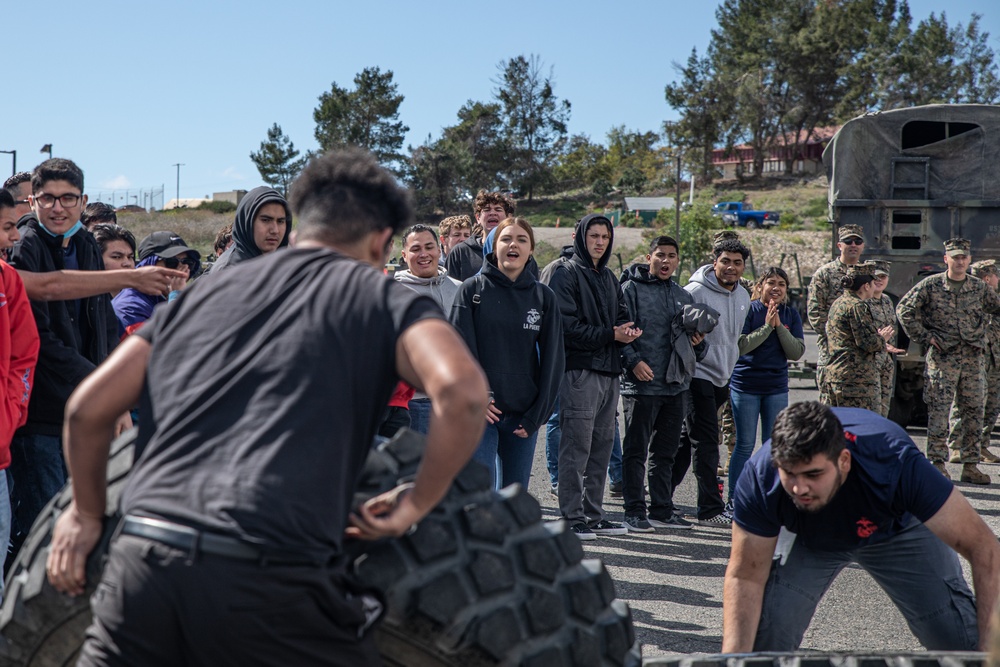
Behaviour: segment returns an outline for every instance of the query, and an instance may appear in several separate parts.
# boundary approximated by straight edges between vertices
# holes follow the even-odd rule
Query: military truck
[[[829,182],[829,213],[835,250],[838,226],[855,223],[864,229],[866,244],[863,259],[884,259],[893,263],[886,292],[896,303],[919,279],[944,270],[943,241],[960,236],[971,240],[973,260],[1000,258],[1000,105],[930,105],[863,115],[846,123],[831,140],[822,156]],[[927,414],[923,401],[924,351],[901,331],[898,347],[908,351],[897,359],[897,377],[890,418],[904,426],[918,421]]]

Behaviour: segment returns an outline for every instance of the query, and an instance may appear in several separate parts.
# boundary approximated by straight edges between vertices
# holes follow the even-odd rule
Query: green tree
[[[592,142],[587,135],[579,134],[570,137],[565,144],[564,149],[553,170],[554,183],[558,189],[563,190],[585,187],[598,183],[607,183],[611,177],[610,168],[607,162],[608,149],[600,144]]]
[[[315,135],[322,151],[350,145],[362,147],[372,152],[383,165],[401,174],[405,157],[400,151],[409,128],[399,120],[399,108],[404,98],[397,90],[391,69],[383,73],[378,67],[368,67],[354,77],[354,89],[348,90],[333,82],[330,91],[321,94],[313,115],[316,126]]]
[[[533,55],[527,57],[520,55],[498,65],[499,77],[493,81],[497,87],[495,94],[501,106],[506,144],[511,152],[508,173],[517,188],[527,193],[527,199],[532,200],[536,188],[543,188],[550,180],[555,158],[559,153],[566,135],[571,106],[568,101],[558,99],[555,94],[552,69],[545,75],[540,57]]]
[[[267,141],[261,142],[259,150],[250,154],[250,158],[255,165],[263,181],[268,185],[281,192],[283,196],[287,196],[289,186],[303,168],[306,162],[306,158],[299,158],[299,151],[294,148],[294,144],[283,132],[280,126],[276,122],[267,131]]]
[[[607,135],[608,145],[606,162],[611,173],[618,178],[623,187],[639,192],[645,189],[649,182],[663,182],[665,164],[664,153],[657,148],[661,138],[658,134],[650,131],[644,132],[629,130],[622,126],[611,128]]]
[[[709,182],[714,178],[713,151],[722,139],[723,123],[732,108],[732,97],[729,90],[724,88],[714,74],[711,62],[707,57],[699,57],[696,48],[692,50],[686,64],[682,66],[675,62],[673,66],[681,76],[679,80],[666,86],[665,95],[668,105],[681,114],[680,121],[665,123],[665,139],[673,148],[682,148],[698,179],[703,182]]]

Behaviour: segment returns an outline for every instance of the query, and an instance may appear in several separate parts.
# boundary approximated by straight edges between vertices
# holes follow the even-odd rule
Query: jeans
[[[820,599],[840,571],[853,561],[863,568],[888,595],[906,619],[911,631],[926,649],[934,651],[976,651],[978,643],[978,632],[975,599],[964,579],[957,554],[915,519],[900,533],[882,542],[843,552],[813,551],[798,542],[794,543],[785,563],[773,562],[764,593],[760,621],[752,651],[796,651],[810,623]]]
[[[687,391],[675,396],[626,396],[624,400],[625,434],[623,452],[623,484],[624,508],[626,516],[647,516],[644,488],[647,458],[649,462],[648,476],[650,501],[649,516],[660,521],[668,521],[673,513],[671,476],[674,460],[680,444],[680,433],[686,410]]]
[[[559,408],[559,401],[557,396],[553,409],[553,411],[546,425],[546,437],[545,439],[547,467],[551,485],[554,487],[558,484],[558,469],[559,447],[562,432],[561,432]]]
[[[8,550],[10,540],[11,524],[11,508],[8,487],[7,470],[0,470],[0,542],[3,546],[3,556],[6,557]],[[3,577],[0,577],[0,604],[3,600]]]
[[[719,458],[718,410],[729,399],[729,386],[717,387],[708,380],[693,378],[690,385],[690,409],[684,423],[681,438],[681,443],[672,472],[672,488],[676,489],[683,479],[689,464],[693,461],[698,490],[697,499],[697,519],[706,520],[721,514],[726,508],[721,497],[717,477]]]
[[[614,438],[610,461],[609,460],[608,477],[612,483],[621,483],[623,476],[623,456],[622,441],[617,413],[616,414],[614,428]]]
[[[765,395],[746,393],[731,389],[730,396],[736,433],[736,442],[729,464],[729,482],[728,499],[732,500],[735,487],[743,468],[753,452],[756,442],[758,417],[761,425],[761,443],[770,439],[773,425],[778,413],[788,405],[788,393]]]
[[[516,483],[527,489],[533,461],[537,436],[537,432],[531,433],[526,439],[516,435],[512,432],[519,427],[522,415],[505,415],[496,424],[487,424],[480,443],[473,456],[474,460],[488,467],[497,489],[503,488]],[[500,466],[498,471],[497,466],[498,461]]]
[[[410,429],[426,435],[429,428],[430,417],[432,410],[431,402],[429,398],[420,398],[409,401],[408,405],[410,421]]]
[[[67,473],[63,457],[61,437],[41,435],[16,435],[11,442],[11,464],[9,470],[11,480],[10,497],[12,519],[11,526],[11,550],[6,561],[9,567],[45,505],[61,491],[67,480]]]

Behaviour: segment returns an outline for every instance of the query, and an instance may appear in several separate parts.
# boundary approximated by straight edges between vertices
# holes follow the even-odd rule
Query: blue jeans
[[[12,562],[31,529],[34,522],[46,504],[61,491],[67,480],[67,472],[63,458],[61,438],[43,435],[20,435],[13,438],[11,445],[11,464],[9,470],[12,486],[9,491],[12,517],[11,530],[12,548],[7,562]]]
[[[426,435],[429,428],[429,422],[432,409],[430,398],[421,398],[409,401],[408,405],[410,420],[410,428],[415,431]]]
[[[622,482],[622,442],[617,412],[616,412],[614,427],[614,439],[608,471],[608,476],[610,481],[617,484]]]
[[[497,484],[497,490],[518,482],[527,491],[534,455],[537,432],[532,433],[526,438],[519,437],[512,432],[519,427],[521,415],[505,415],[497,424],[487,424],[479,445],[473,456],[474,460],[488,467],[491,475]],[[498,459],[500,467],[499,472],[497,468]]]
[[[547,467],[551,484],[554,488],[558,482],[558,469],[559,447],[562,433],[560,424],[559,405],[559,401],[557,397],[552,414],[549,419],[546,426],[546,435],[545,442]]]
[[[888,595],[905,618],[912,632],[928,651],[978,651],[978,632],[975,599],[964,578],[957,554],[915,518],[901,533],[882,542],[842,552],[831,552],[808,549],[796,540],[783,566],[778,559],[773,562],[764,593],[759,626],[752,651],[797,651],[822,596],[842,569],[850,563],[858,563]]]
[[[3,547],[2,556],[6,557],[10,539],[11,517],[11,510],[6,470],[0,470],[0,543]],[[3,577],[0,575],[0,604],[3,600]]]
[[[761,443],[770,439],[773,425],[778,413],[788,405],[788,393],[765,395],[744,393],[731,388],[730,396],[736,435],[736,441],[729,464],[729,482],[728,499],[732,500],[737,481],[756,445],[758,418],[761,425]]]

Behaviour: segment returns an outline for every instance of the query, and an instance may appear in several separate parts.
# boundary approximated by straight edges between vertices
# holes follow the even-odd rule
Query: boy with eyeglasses
[[[138,250],[139,262],[136,267],[151,266],[161,266],[182,271],[183,277],[174,280],[160,295],[148,295],[132,288],[123,290],[111,301],[119,322],[119,335],[123,337],[133,333],[145,323],[153,313],[155,307],[176,297],[187,284],[200,270],[200,253],[186,245],[181,237],[170,231],[159,231],[151,234],[140,242]]]
[[[39,356],[26,424],[16,432],[11,445],[12,550],[8,559],[10,563],[42,508],[66,483],[66,471],[62,451],[62,426],[66,400],[82,379],[108,356],[117,343],[117,323],[108,292],[71,300],[37,300],[28,292],[40,340]],[[88,198],[83,193],[83,172],[70,160],[56,158],[42,162],[32,173],[30,201],[36,218],[28,220],[21,229],[21,238],[12,251],[10,265],[26,273],[45,273],[63,270],[100,271],[103,266],[99,245],[79,220]],[[115,429],[117,434],[132,425],[126,412],[119,418]]]

